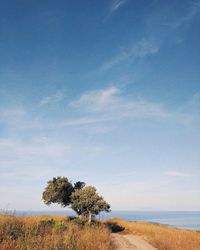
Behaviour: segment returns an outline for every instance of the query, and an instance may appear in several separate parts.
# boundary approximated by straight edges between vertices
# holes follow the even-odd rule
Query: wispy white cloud
[[[86,117],[83,117],[75,119],[69,119],[63,120],[59,122],[53,123],[52,125],[48,125],[49,129],[50,127],[54,128],[61,127],[59,128],[70,126],[81,126],[94,124],[101,123],[113,120],[111,117],[104,116],[92,117],[84,116]]]
[[[85,110],[98,111],[102,111],[104,108],[104,106],[107,110],[108,105],[114,104],[117,100],[116,101],[116,96],[121,92],[120,89],[114,86],[112,86],[107,88],[98,90],[90,91],[87,92],[82,94],[79,99],[75,101],[70,104],[72,107],[79,108],[81,107],[87,109]]]
[[[103,19],[103,22],[107,21],[111,16],[121,8],[128,2],[130,1],[128,0],[111,0],[107,10],[107,12]]]
[[[165,175],[169,176],[178,177],[189,177],[194,176],[192,174],[184,172],[174,171],[169,171],[165,172]]]
[[[26,112],[24,108],[20,106],[18,107],[12,107],[8,108],[2,107],[0,110],[0,121],[3,121],[8,120],[12,121],[12,119],[15,120],[20,120],[26,116]]]
[[[70,150],[70,147],[63,144],[64,143],[59,143],[54,141],[39,139],[41,140],[32,140],[29,142],[25,142],[21,140],[12,138],[10,139],[0,139],[0,164],[2,160],[3,161],[8,163],[10,159],[12,164],[14,160],[17,161],[21,161],[19,160],[27,161],[35,159],[39,160],[48,159],[51,157],[64,157],[66,153]]]
[[[88,113],[97,115],[97,113],[105,115],[102,118],[106,120],[119,119],[131,117],[134,118],[156,117],[163,118],[167,118],[172,115],[164,109],[162,105],[146,101],[140,98],[126,98],[120,93],[122,93],[120,89],[114,86],[112,86],[107,88],[93,91],[89,91],[81,95],[79,99],[71,103],[70,106]]]
[[[200,1],[195,1],[191,3],[190,8],[189,8],[187,13],[182,17],[174,23],[174,28],[177,28],[187,23],[190,23],[193,19],[194,18],[198,15],[200,14]]]
[[[175,111],[170,111],[161,103],[152,102],[140,97],[130,96],[122,89],[114,85],[112,85],[102,89],[92,90],[82,93],[79,98],[69,103],[68,110],[72,111],[74,115],[74,118],[69,118],[65,115],[55,120],[46,122],[41,116],[37,116],[31,115],[24,107],[13,107],[5,108],[0,110],[0,124],[6,127],[7,131],[17,134],[20,132],[35,131],[39,130],[44,132],[46,129],[50,129],[69,127],[87,127],[89,126],[94,133],[100,131],[103,133],[108,131],[112,131],[113,124],[110,124],[114,121],[120,121],[128,119],[159,119],[164,120],[169,119],[186,125],[195,124],[199,124],[200,120],[199,108],[200,104],[200,100],[198,92],[183,105]],[[109,123],[110,127],[104,126]]]
[[[176,29],[184,25],[186,25],[191,24],[195,17],[199,15],[200,13],[200,2],[199,0],[197,1],[193,1],[189,2],[187,7],[184,9],[186,9],[185,13],[181,13],[183,14],[179,16],[174,19],[171,18],[171,14],[170,17],[170,19],[166,21],[166,19],[163,24],[164,26],[168,26],[174,29]]]
[[[112,3],[110,11],[111,14],[115,12],[116,11],[126,3],[130,0],[114,0]]]
[[[200,115],[199,111],[200,103],[200,98],[198,93],[189,99],[186,103],[175,110],[170,110],[162,103],[158,103],[150,101],[140,97],[134,97],[129,95],[124,91],[114,85],[98,90],[87,91],[80,96],[77,100],[72,101],[69,105],[75,113],[77,111],[83,115],[83,117],[72,120],[66,120],[59,123],[59,126],[67,126],[96,125],[94,124],[130,119],[149,119],[170,120],[185,126],[191,126],[191,124],[197,125],[200,124]]]
[[[78,176],[83,172],[81,167],[84,161],[91,159],[100,155],[104,153],[104,147],[100,145],[92,143],[81,143],[80,140],[76,143],[75,141],[70,141],[68,137],[68,143],[62,141],[58,138],[41,138],[39,137],[35,138],[32,136],[28,141],[11,137],[6,139],[0,139],[0,166],[1,186],[8,180],[38,181],[47,180],[53,176],[65,174],[74,175]]]
[[[127,60],[134,60],[139,58],[143,58],[149,55],[152,55],[158,53],[160,49],[160,45],[152,40],[144,39],[130,46],[125,47],[120,53],[107,61],[103,63],[103,64],[100,69],[100,71],[105,71]]]
[[[39,104],[39,106],[45,106],[45,105],[54,103],[62,101],[65,97],[65,95],[63,91],[57,91],[57,92],[53,94],[42,98],[42,99]]]
[[[58,119],[46,122],[42,117],[31,115],[26,109],[21,106],[16,107],[0,108],[0,123],[5,127],[7,131],[17,135],[22,132],[33,131],[43,131],[57,128],[72,127],[81,127],[93,133],[106,133],[113,130],[114,121],[125,121],[128,119],[148,119],[171,120],[189,126],[192,124],[196,127],[200,125],[200,115],[199,111],[200,103],[200,97],[198,92],[190,98],[186,103],[175,110],[171,111],[161,103],[149,101],[143,98],[130,96],[122,89],[112,84],[111,86],[100,89],[87,91],[82,93],[79,98],[69,103],[68,110],[70,109],[74,114],[74,118],[68,118],[64,115]]]
[[[18,131],[23,131],[27,129],[40,128],[41,126],[41,122],[40,122],[38,117],[34,117],[29,114],[25,108],[26,107],[20,106],[14,106],[9,107],[4,107],[0,108],[0,124],[5,125],[7,130]]]

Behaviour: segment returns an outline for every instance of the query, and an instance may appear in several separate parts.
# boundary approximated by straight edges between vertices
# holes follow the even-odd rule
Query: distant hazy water
[[[144,221],[154,223],[158,223],[169,226],[173,226],[179,228],[191,229],[196,230],[200,230],[200,212],[181,212],[153,211],[114,211],[110,214],[105,214],[101,215],[101,217],[106,218],[118,217],[129,221]]]
[[[130,221],[144,221],[154,223],[160,223],[164,225],[173,226],[180,228],[191,229],[196,230],[200,230],[200,212],[180,212],[154,211],[113,211],[110,213],[102,213],[98,216],[96,217],[101,218],[111,218],[115,217]],[[44,214],[71,215],[75,215],[74,213],[68,210],[64,211],[65,210],[61,211],[16,211],[16,214],[23,215],[39,215]]]

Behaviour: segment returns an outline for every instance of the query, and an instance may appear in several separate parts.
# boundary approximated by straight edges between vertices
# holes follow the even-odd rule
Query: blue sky
[[[113,210],[119,209],[130,210],[200,210],[200,132],[200,28],[200,0],[191,1],[133,0],[71,1],[34,0],[6,1],[2,0],[0,11],[0,179],[0,209],[48,209],[41,201],[41,194],[48,180],[55,176],[66,176],[74,181],[81,180],[95,186],[111,205]],[[49,209],[59,209],[57,205]]]

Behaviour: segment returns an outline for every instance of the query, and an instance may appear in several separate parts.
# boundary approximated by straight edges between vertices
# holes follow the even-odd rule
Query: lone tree
[[[96,192],[96,188],[91,186],[85,186],[85,183],[79,181],[73,184],[65,177],[54,177],[52,180],[48,181],[47,186],[43,193],[42,198],[45,204],[49,205],[53,203],[58,203],[63,207],[70,206],[76,212],[79,217],[87,219],[89,224],[91,223],[93,217],[98,214],[102,211],[110,212],[110,205]]]
[[[90,224],[94,215],[97,215],[102,211],[110,212],[110,205],[104,200],[102,196],[98,196],[100,195],[96,192],[96,188],[92,186],[87,186],[83,188],[75,191],[75,192],[72,193],[71,198],[71,207],[78,215],[82,215],[83,217],[88,219],[88,223]]]

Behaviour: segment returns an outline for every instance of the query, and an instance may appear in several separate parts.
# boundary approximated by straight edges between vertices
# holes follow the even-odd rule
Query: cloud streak
[[[12,131],[23,131],[27,129],[40,128],[41,124],[38,117],[32,117],[23,106],[14,106],[16,107],[11,106],[13,107],[8,107],[0,108],[0,125],[2,125],[6,126],[6,129]]]
[[[42,99],[39,104],[40,107],[41,105],[41,107],[49,104],[56,103],[61,101],[65,98],[65,94],[61,91],[57,91],[56,93],[42,98]]]
[[[160,45],[159,44],[147,39],[144,39],[128,47],[125,47],[120,53],[109,60],[103,63],[103,64],[100,69],[100,71],[105,71],[110,69],[125,61],[132,60],[140,59],[145,57],[151,55],[158,53],[160,49]]]
[[[188,12],[178,20],[172,24],[173,29],[174,28],[178,28],[183,25],[191,22],[196,16],[200,14],[200,1],[196,1],[196,3],[194,0],[193,4],[192,2],[188,9]]]
[[[114,86],[109,87],[104,89],[89,91],[87,92],[82,94],[79,99],[75,101],[70,104],[71,107],[79,108],[83,107],[81,108],[91,111],[102,111],[105,107],[107,110],[107,106],[116,102],[116,96],[121,92],[120,89]]]
[[[126,3],[130,0],[114,0],[111,7],[110,12],[111,14],[115,12],[120,8]]]
[[[164,173],[166,174],[164,175],[175,177],[190,177],[193,176],[189,173],[182,172],[176,171],[169,171]]]
[[[166,111],[160,104],[152,103],[142,99],[138,98],[132,99],[134,98],[126,98],[121,95],[122,93],[120,89],[114,86],[112,86],[107,88],[93,91],[89,91],[81,95],[79,99],[71,103],[70,106],[77,109],[87,113],[88,114],[93,114],[98,115],[96,114],[104,115],[104,120],[106,115],[110,119],[136,118],[146,118],[150,117],[159,118],[170,118],[171,114]]]
[[[31,115],[25,108],[21,107],[6,108],[0,110],[0,124],[6,127],[6,129],[14,134],[24,133],[30,131],[37,131],[54,130],[55,128],[74,127],[93,127],[94,131],[110,131],[107,125],[112,127],[113,121],[124,121],[132,119],[155,119],[164,121],[169,120],[180,123],[187,126],[191,124],[199,124],[200,119],[199,112],[199,106],[200,100],[198,92],[189,101],[175,111],[169,111],[163,104],[149,101],[143,98],[127,95],[127,93],[118,87],[114,85],[100,89],[87,91],[82,93],[79,98],[72,101],[66,106],[68,111],[73,112],[73,117],[67,117],[67,113],[61,117],[47,122],[43,119],[41,113],[36,116]],[[100,128],[104,126],[103,130]]]
[[[182,12],[179,14],[178,15],[176,11],[174,11],[176,8],[177,7],[173,8],[173,5],[167,6],[169,7],[167,16],[165,12],[164,13],[165,9],[160,9],[159,15],[158,13],[159,18],[156,22],[164,26],[170,27],[171,28],[175,30],[181,27],[186,25],[190,25],[195,18],[200,14],[200,1],[187,1],[187,3],[183,3],[184,8]],[[156,12],[155,15],[156,17]]]
[[[55,127],[59,128],[71,126],[80,126],[96,124],[106,122],[114,120],[110,117],[105,116],[95,117],[90,117],[86,116],[84,117],[80,117],[82,118],[64,120],[59,122],[57,122],[47,127],[51,128],[55,128]]]
[[[128,0],[112,0],[110,4],[109,5],[107,12],[108,13],[104,16],[103,21],[104,22],[105,22],[115,13],[121,8],[128,2],[130,1]]]

